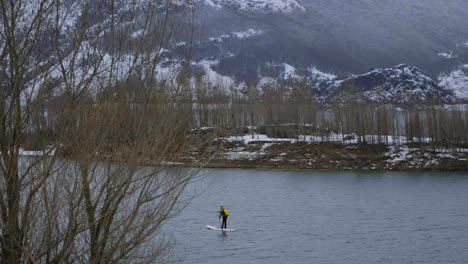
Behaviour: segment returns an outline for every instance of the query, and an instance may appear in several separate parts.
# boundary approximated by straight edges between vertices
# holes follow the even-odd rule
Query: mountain
[[[446,75],[442,75],[438,78],[439,83],[416,67],[404,64],[386,68],[375,69],[362,74],[356,74],[346,77],[342,77],[321,71],[315,67],[310,67],[306,71],[298,70],[291,65],[283,63],[281,64],[267,64],[262,72],[258,81],[254,82],[256,89],[261,91],[270,86],[282,85],[291,89],[300,82],[307,81],[316,96],[319,103],[326,105],[356,101],[374,104],[389,104],[401,106],[462,103],[468,101],[468,64]],[[205,74],[205,80],[211,84],[226,87],[234,87],[240,90],[245,87],[245,83],[236,83],[234,79],[217,73],[218,61],[203,61],[198,63],[193,63],[193,66],[200,67]]]
[[[344,79],[330,81],[318,86],[317,92],[319,101],[325,104],[338,103],[342,103],[356,100],[362,102],[399,105],[426,104],[448,104],[455,103],[459,101],[451,92],[441,87],[430,78],[415,67],[404,64],[393,67],[374,70],[364,74],[355,75]]]
[[[192,5],[195,10],[196,36],[192,43],[185,31],[174,35],[174,41],[163,47],[158,54],[160,62],[153,73],[159,80],[175,80],[188,53],[193,55],[190,70],[191,78],[201,72],[209,83],[242,88],[247,83],[261,87],[282,80],[291,81],[308,79],[316,88],[323,103],[351,99],[354,95],[363,101],[402,104],[439,102],[446,103],[455,102],[454,96],[467,99],[466,80],[468,57],[468,0],[392,0],[356,0],[169,0],[175,5]],[[106,34],[111,17],[107,1],[86,2],[66,0],[63,7],[64,28],[60,46],[69,65],[77,58],[84,61],[97,55],[104,57],[100,72],[109,71],[112,52],[111,34]],[[115,7],[115,14],[121,17],[121,30],[129,33],[129,46],[134,45],[143,31],[141,18],[134,14],[142,13],[151,0],[128,1],[118,0]],[[80,11],[85,6],[89,11],[88,22],[91,32],[100,30],[94,46],[90,49],[90,43],[83,42],[79,48],[85,56],[67,55],[67,50],[73,48],[73,27],[80,24]],[[142,59],[136,60],[130,48],[117,64],[118,76],[124,78],[131,62],[144,63]],[[86,80],[86,71],[73,74]],[[57,70],[52,70],[51,77],[58,76]],[[154,40],[145,40],[150,48]],[[147,51],[150,57],[157,52]]]
[[[439,0],[396,0],[391,2],[383,0],[313,0],[276,1],[260,0],[200,0],[198,11],[199,22],[205,33],[195,45],[195,63],[211,58],[210,72],[229,79],[231,83],[240,84],[246,81],[256,83],[258,87],[276,83],[278,79],[295,79],[299,76],[320,84],[318,89],[323,102],[348,99],[354,95],[365,101],[401,104],[438,102],[447,103],[458,101],[455,97],[465,99],[468,88],[462,74],[462,66],[468,63],[468,1],[460,0],[443,1]],[[337,76],[352,76],[332,81]]]
[[[448,72],[457,67],[468,62],[468,1],[462,0],[445,1],[441,0],[396,0],[392,1],[378,0],[312,0],[200,0],[197,9],[197,20],[200,26],[200,39],[195,45],[195,60],[199,61],[207,58],[218,61],[217,72],[222,75],[232,77],[238,82],[249,80],[257,80],[262,77],[260,73],[270,64],[286,63],[301,71],[315,66],[323,71],[338,74],[358,74],[366,72],[373,68],[385,68],[404,63],[418,67],[432,78],[436,78],[443,72]],[[257,32],[239,38],[233,32]]]

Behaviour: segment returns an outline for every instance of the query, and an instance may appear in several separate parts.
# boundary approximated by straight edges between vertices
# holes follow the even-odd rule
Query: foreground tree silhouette
[[[170,1],[64,1],[57,0],[18,1],[0,0],[0,233],[0,263],[87,263],[154,262],[163,260],[171,245],[157,236],[162,225],[178,212],[180,195],[197,170],[169,170],[163,165],[183,155],[188,144],[188,133],[191,120],[187,120],[187,113],[179,108],[181,95],[164,92],[155,78],[156,65],[160,62],[161,52],[191,19],[190,5],[175,5]],[[24,156],[23,146],[40,150],[33,156]],[[142,168],[141,164],[150,163],[155,166]],[[126,6],[125,12],[120,12],[119,6]],[[139,33],[130,38],[133,32]]]

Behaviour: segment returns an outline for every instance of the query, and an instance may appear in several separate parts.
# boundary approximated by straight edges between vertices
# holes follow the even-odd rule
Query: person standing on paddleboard
[[[219,218],[223,217],[222,218],[222,222],[221,229],[227,229],[227,219],[230,214],[229,210],[225,208],[222,206],[220,206],[220,211],[218,211],[219,215]]]

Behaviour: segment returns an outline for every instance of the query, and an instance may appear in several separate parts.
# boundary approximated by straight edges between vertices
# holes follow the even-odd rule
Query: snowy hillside
[[[458,97],[465,100],[468,100],[468,64],[461,66],[457,69],[453,71],[448,74],[442,74],[439,78],[439,85],[444,88],[451,91]]]
[[[259,91],[268,86],[276,87],[280,82],[290,88],[297,86],[297,81],[308,80],[315,92],[319,102],[325,105],[355,101],[379,104],[390,104],[404,106],[423,104],[448,104],[457,103],[466,98],[466,89],[468,81],[468,75],[463,75],[468,68],[463,68],[448,75],[438,84],[431,78],[415,67],[403,64],[390,68],[376,69],[366,73],[352,76],[348,78],[339,78],[332,74],[323,72],[314,67],[309,67],[304,75],[289,63],[266,65],[268,75],[259,75],[256,87]],[[205,76],[205,80],[213,85],[226,87],[231,86],[239,90],[244,87],[244,82],[236,82],[233,76],[224,76],[216,72],[218,63],[203,61],[192,65],[201,67]]]
[[[295,11],[305,11],[305,8],[301,5],[295,0],[204,0],[204,4],[217,8],[222,8],[223,6],[235,8],[237,10],[246,12],[275,13],[289,13]]]
[[[242,89],[247,82],[258,87],[278,84],[278,79],[289,86],[303,80],[308,80],[318,93],[318,98],[324,103],[357,99],[374,103],[414,104],[438,101],[448,103],[456,101],[452,94],[459,98],[468,99],[468,29],[466,25],[468,14],[468,1],[456,0],[444,3],[433,0],[430,7],[422,0],[407,1],[395,0],[402,8],[387,4],[383,1],[363,0],[351,3],[347,0],[195,0],[197,19],[201,37],[194,40],[184,39],[184,33],[158,49],[151,45],[144,56],[136,57],[132,50],[127,50],[118,58],[113,54],[109,39],[111,11],[104,5],[105,15],[97,16],[87,25],[91,33],[97,36],[94,42],[103,44],[89,46],[92,42],[81,40],[73,44],[73,28],[80,22],[81,9],[86,1],[65,1],[61,11],[60,24],[63,24],[61,41],[65,66],[72,65],[74,59],[77,66],[97,55],[102,58],[97,68],[104,77],[91,83],[98,88],[111,75],[117,80],[124,80],[148,61],[153,61],[157,63],[153,73],[157,80],[175,81],[186,55],[193,50],[190,78],[201,72],[204,76],[204,80],[213,85]],[[122,19],[117,26],[119,32],[125,32],[130,40],[130,46],[141,41],[151,43],[155,40],[146,40],[139,16],[144,7],[153,2],[149,0],[127,1],[119,0],[113,13]],[[92,74],[89,69],[71,68],[64,71],[71,79],[72,84],[86,81],[88,75]],[[44,65],[50,65],[50,76],[59,83],[61,73],[53,56],[42,56],[50,59]],[[419,68],[403,65],[386,69],[403,61],[407,61]],[[76,54],[67,54],[67,50],[75,45],[80,52]],[[442,11],[451,15],[445,20],[440,18]],[[180,5],[188,1],[171,0],[173,4]],[[428,8],[425,12],[416,12],[422,5]],[[453,66],[466,64],[450,73]],[[382,68],[362,74],[372,67]],[[88,15],[93,16],[96,12],[91,8]],[[432,81],[439,75],[437,82]],[[116,66],[110,67],[112,61]],[[346,78],[336,76],[353,76]]]
[[[453,103],[458,100],[447,91],[441,88],[429,77],[420,71],[418,68],[403,64],[391,68],[377,69],[364,74],[353,76],[345,79],[332,81],[324,88],[318,90],[320,101],[325,103],[344,102],[357,99],[356,100],[364,102],[388,104],[420,104],[443,103]]]
[[[398,0],[390,1],[362,0],[356,1],[340,0],[199,0],[203,5],[199,9],[201,25],[208,38],[216,39],[220,36],[231,36],[220,42],[210,43],[200,49],[208,59],[229,51],[234,56],[220,59],[219,67],[224,75],[230,75],[243,80],[251,80],[257,71],[262,69],[267,63],[288,63],[297,69],[301,68],[306,69],[311,65],[339,75],[363,73],[373,68],[391,67],[404,62],[416,66],[432,78],[436,78],[442,72],[447,72],[455,66],[468,63],[468,48],[465,44],[468,40],[468,1],[464,0],[443,1],[439,0]],[[236,37],[232,37],[232,32],[246,31],[248,29],[261,30],[261,34],[241,39]]]

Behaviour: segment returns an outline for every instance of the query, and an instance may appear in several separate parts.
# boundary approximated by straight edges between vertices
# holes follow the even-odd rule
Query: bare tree
[[[183,157],[188,144],[191,121],[186,112],[179,109],[183,103],[177,94],[164,93],[156,76],[162,53],[183,25],[194,20],[185,17],[194,13],[171,1],[67,1],[51,0],[29,1],[1,1],[0,6],[0,103],[0,263],[52,263],[75,262],[99,263],[128,262],[152,262],[160,259],[168,245],[165,240],[158,242],[155,236],[163,224],[177,212],[179,197],[193,175],[195,170],[167,170],[165,164]],[[24,157],[22,147],[32,140],[28,137],[36,137],[35,146],[41,150],[40,156]],[[140,167],[151,163],[152,167]]]

